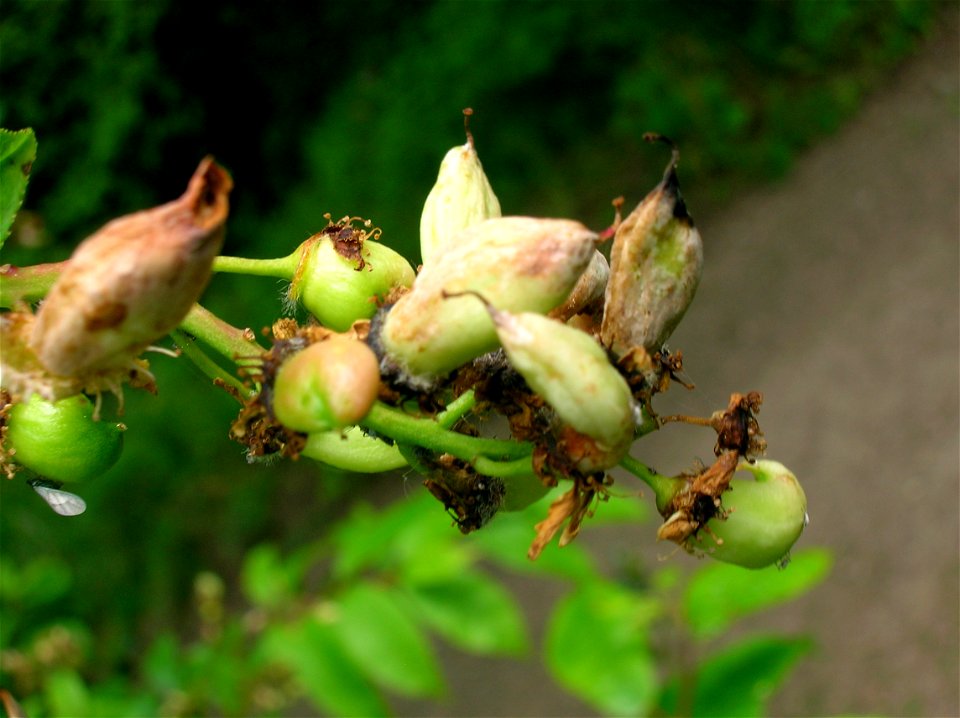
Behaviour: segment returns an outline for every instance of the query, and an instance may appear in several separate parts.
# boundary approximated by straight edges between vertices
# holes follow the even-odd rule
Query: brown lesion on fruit
[[[83,314],[84,326],[87,331],[94,332],[119,327],[128,315],[128,308],[125,303],[107,300],[90,307],[88,311]]]

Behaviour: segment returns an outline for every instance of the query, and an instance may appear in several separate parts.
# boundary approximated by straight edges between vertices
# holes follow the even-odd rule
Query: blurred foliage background
[[[419,210],[446,149],[463,141],[461,109],[471,105],[477,148],[506,213],[572,216],[600,228],[610,223],[610,200],[622,193],[631,207],[659,178],[666,157],[640,139],[650,129],[672,136],[682,148],[681,175],[693,213],[709,212],[744,187],[776,180],[803,147],[835,129],[917,44],[945,6],[932,2],[804,2],[535,2],[390,1],[244,4],[171,0],[73,3],[7,0],[0,30],[0,126],[35,128],[40,145],[26,204],[2,261],[21,265],[64,259],[79,240],[112,217],[178,197],[200,157],[210,152],[231,170],[235,182],[226,253],[262,257],[284,255],[325,224],[323,213],[363,215],[384,229],[383,240],[416,261]],[[2,495],[3,647],[26,646],[56,625],[74,626],[81,645],[73,675],[126,696],[135,682],[153,682],[143,696],[189,681],[165,674],[164,648],[204,635],[197,576],[226,577],[215,602],[226,612],[268,600],[244,590],[236,577],[252,570],[251,549],[267,543],[283,555],[316,547],[358,494],[382,508],[411,481],[342,476],[306,461],[271,469],[249,466],[225,435],[236,406],[186,365],[161,358],[152,361],[162,389],[158,398],[127,393],[126,450],[120,465],[82,490],[90,510],[77,520],[56,520],[24,484],[4,485]],[[269,280],[217,277],[204,302],[232,323],[260,329],[278,316],[280,288]],[[198,676],[222,669],[227,683],[243,671],[223,666],[232,648],[191,660]],[[164,712],[243,714],[245,707],[216,702],[165,706]],[[8,659],[1,664],[3,686],[17,685]],[[82,690],[61,676],[60,696]],[[157,712],[160,705],[143,698],[142,713]],[[298,575],[294,597],[306,591]]]

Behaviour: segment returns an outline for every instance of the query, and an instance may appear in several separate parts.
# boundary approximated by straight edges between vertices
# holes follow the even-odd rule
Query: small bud
[[[411,287],[416,273],[404,257],[388,247],[371,239],[379,236],[379,229],[370,232],[352,227],[349,217],[337,223],[332,223],[326,228],[306,241],[301,247],[302,259],[290,286],[290,297],[301,302],[307,310],[325,326],[340,332],[346,332],[356,320],[371,318],[376,312],[380,301],[398,287]]]
[[[634,210],[616,230],[611,250],[610,279],[607,288],[601,335],[602,342],[619,358],[638,346],[652,355],[660,349],[679,323],[692,300],[701,277],[703,258],[701,238],[680,195],[676,171],[678,153],[675,147],[673,156],[660,183]]]
[[[784,559],[801,534],[807,522],[807,501],[803,490],[793,473],[779,462],[761,459],[753,463],[741,462],[739,467],[754,474],[755,480],[733,480],[722,496],[722,510],[702,528],[686,540],[685,547],[700,552],[721,561],[755,569],[776,563]]]
[[[38,310],[30,344],[42,364],[55,375],[74,376],[105,369],[126,367],[152,342],[176,328],[200,296],[211,275],[212,262],[222,245],[232,179],[209,157],[201,162],[182,197],[167,204],[115,219],[79,245]]]
[[[590,335],[552,319],[533,313],[512,314],[488,307],[496,326],[497,334],[511,364],[524,378],[529,386],[549,404],[563,423],[580,435],[562,431],[562,443],[572,449],[571,457],[582,471],[590,474],[617,464],[632,444],[635,426],[634,406],[630,390],[625,380],[609,362],[606,352]]]
[[[505,217],[485,220],[461,231],[449,248],[421,270],[411,292],[400,298],[384,319],[380,340],[388,362],[395,364],[411,378],[432,379],[447,373],[476,357],[497,347],[496,330],[483,304],[476,296],[458,296],[448,299],[446,295],[474,291],[497,307],[509,311],[548,312],[567,298],[593,255],[596,235],[580,223],[571,220]]]
[[[447,152],[441,164],[437,180],[426,199],[421,217],[420,230],[421,258],[424,265],[432,261],[453,242],[456,234],[462,229],[485,219],[502,216],[500,205],[485,174],[474,146],[472,136],[468,133],[468,140],[464,145],[453,148]],[[465,117],[470,115],[465,110]]]
[[[273,387],[272,408],[277,420],[289,429],[307,433],[331,431],[356,423],[366,415],[376,398],[379,390],[379,368],[377,358],[365,343],[343,336],[339,336],[314,343],[285,360],[278,370]]]
[[[116,463],[122,451],[123,441],[123,425],[93,419],[94,405],[86,396],[79,394],[50,403],[34,393],[28,402],[13,405],[9,411],[4,442],[4,454],[11,457],[13,462],[29,469],[42,477],[62,482],[83,482],[104,473]]]

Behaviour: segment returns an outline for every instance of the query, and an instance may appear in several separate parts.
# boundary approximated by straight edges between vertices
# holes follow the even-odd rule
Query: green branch
[[[213,265],[213,272],[244,274],[248,275],[273,277],[291,280],[296,272],[303,250],[299,248],[291,254],[285,257],[272,259],[252,259],[240,257],[220,256],[215,259]]]
[[[373,406],[370,411],[360,424],[382,436],[388,437],[400,443],[420,446],[439,453],[448,453],[465,461],[473,462],[482,457],[496,457],[502,459],[516,459],[524,457],[532,451],[532,445],[527,442],[521,442],[468,436],[445,429],[434,420],[415,417],[378,401]]]
[[[11,265],[0,265],[0,307],[7,308],[12,308],[20,302],[33,302],[42,299],[49,291],[65,266],[67,262],[41,264],[25,267],[18,267]]]

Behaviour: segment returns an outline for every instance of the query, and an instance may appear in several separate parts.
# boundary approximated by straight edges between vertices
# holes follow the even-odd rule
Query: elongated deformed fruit
[[[687,539],[686,548],[701,551],[715,559],[753,569],[762,568],[781,561],[800,536],[807,522],[807,501],[803,490],[793,473],[779,462],[761,459],[752,464],[744,460],[738,468],[752,472],[755,480],[733,480],[722,496],[723,514],[712,518],[705,527]]]
[[[209,157],[202,161],[181,198],[161,206],[115,219],[80,244],[38,310],[30,344],[42,364],[54,375],[75,376],[88,372],[127,367],[144,348],[176,327],[201,295],[211,275],[212,262],[222,245],[232,179]]]
[[[590,473],[614,466],[623,457],[633,440],[635,425],[634,404],[630,389],[621,374],[611,365],[603,348],[588,334],[542,315],[531,313],[514,314],[496,309],[488,305],[500,341],[512,366],[522,375],[530,387],[550,405],[562,422],[593,442],[589,448],[578,442],[577,453],[573,458],[581,470]]]
[[[610,259],[610,278],[607,285],[601,336],[602,341],[618,358],[641,346],[651,355],[658,351],[679,323],[691,302],[701,278],[703,259],[702,240],[680,195],[676,169],[679,154],[675,149],[661,181],[619,226],[614,237]],[[647,139],[662,140],[660,136],[652,135]]]
[[[416,273],[403,256],[377,241],[372,241],[366,230],[354,228],[349,221],[340,220],[307,240],[301,247],[302,259],[290,286],[289,297],[301,302],[307,310],[325,326],[340,332],[347,331],[355,321],[372,317],[377,311],[378,303],[399,287],[411,287]]]
[[[468,131],[466,144],[449,150],[442,161],[437,180],[425,201],[420,224],[420,241],[422,262],[425,266],[455,241],[455,237],[460,230],[485,219],[502,216],[500,204],[484,172],[474,145],[472,136]]]
[[[287,428],[306,433],[324,432],[355,424],[366,415],[378,395],[380,377],[378,360],[370,348],[359,340],[344,336],[336,336],[326,340],[314,343],[285,360],[277,372],[272,392],[272,409],[277,420]]]
[[[422,379],[428,382],[497,347],[498,342],[493,323],[481,299],[468,295],[446,298],[449,293],[477,292],[496,307],[509,311],[548,312],[566,299],[593,256],[596,235],[582,224],[573,220],[520,217],[504,217],[484,220],[461,231],[447,249],[421,270],[411,292],[400,298],[385,317],[379,338],[388,365],[396,366],[411,380]]]
[[[105,472],[115,464],[122,452],[124,427],[119,424],[94,419],[94,405],[86,396],[79,394],[53,402],[46,401],[34,393],[28,402],[15,404],[9,411],[4,444],[5,453],[16,463],[46,478],[62,482],[84,482]]]

